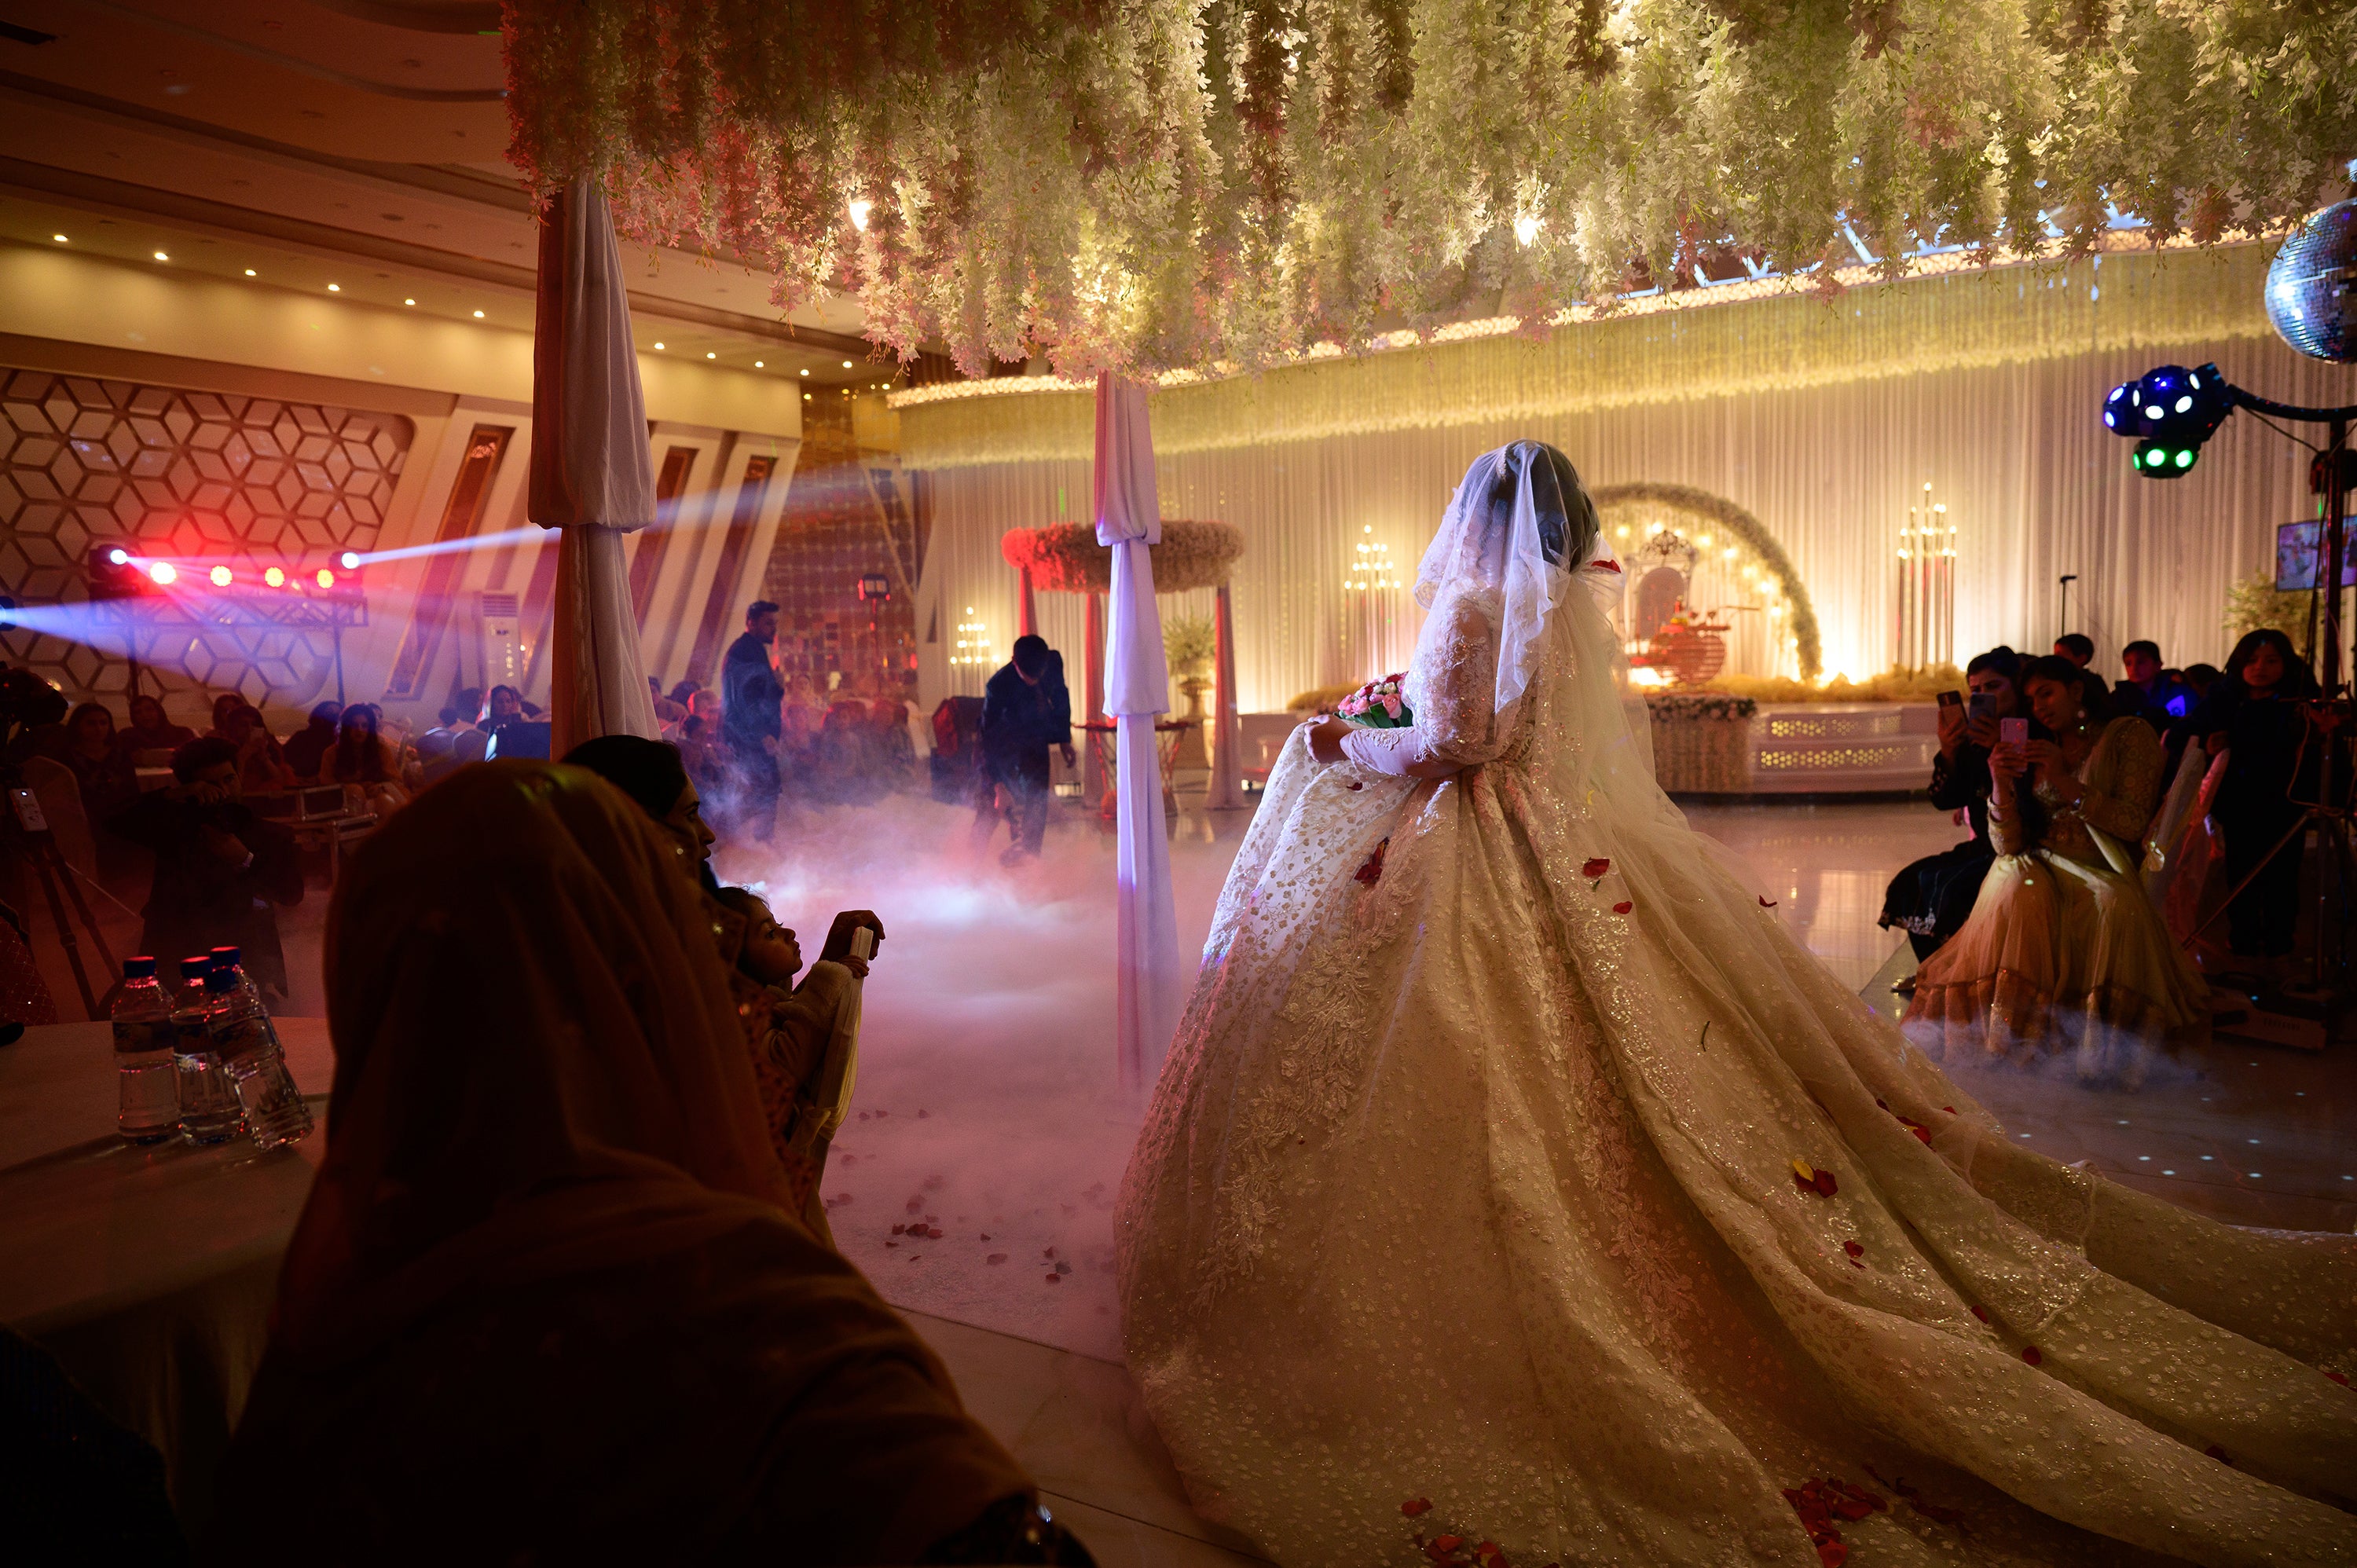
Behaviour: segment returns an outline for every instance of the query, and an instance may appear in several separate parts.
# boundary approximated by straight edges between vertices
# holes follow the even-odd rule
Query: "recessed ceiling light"
[[[160,251],[153,252],[154,259],[159,262],[168,262],[169,258],[167,252]]]
[[[480,309],[477,309],[472,312],[473,318],[479,319],[484,318],[485,313]]]
[[[243,269],[243,275],[253,277],[257,275],[255,269],[250,268]]]
[[[853,368],[853,361],[849,360],[845,360],[842,362],[843,368],[847,369]]]
[[[415,298],[404,298],[404,303],[405,306],[414,306],[416,303]]]
[[[705,357],[709,360],[716,360],[716,352],[707,351]]]
[[[65,243],[69,242],[68,236],[62,233],[57,233],[52,236],[54,242],[59,243]]]
[[[652,346],[655,350],[660,351],[665,349],[665,344],[660,340],[655,342]]]
[[[754,363],[755,368],[765,368],[765,362],[758,359]]]
[[[804,368],[800,370],[798,373],[802,376],[806,377],[810,374],[808,368]]]
[[[328,292],[340,292],[340,285],[332,282],[326,285]]]

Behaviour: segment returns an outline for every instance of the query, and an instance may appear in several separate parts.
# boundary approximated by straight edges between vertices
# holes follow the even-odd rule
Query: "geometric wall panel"
[[[313,571],[343,550],[373,550],[415,432],[411,421],[400,415],[0,368],[0,589],[27,607],[84,604],[91,551],[122,543],[135,553],[223,563],[251,584],[266,565]],[[257,704],[304,707],[334,686],[334,649],[329,629],[259,624],[248,617],[208,611],[221,598],[194,590],[175,599],[171,613],[152,613],[139,641],[143,690],[237,691]],[[75,699],[107,698],[120,718],[129,671],[117,616],[146,601],[91,607],[91,642],[0,627],[0,657],[34,668]]]

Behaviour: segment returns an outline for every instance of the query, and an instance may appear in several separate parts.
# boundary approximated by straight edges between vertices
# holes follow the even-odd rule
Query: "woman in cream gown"
[[[2227,1228],[2029,1153],[1799,947],[1663,796],[1622,705],[1615,635],[1582,579],[1615,581],[1577,476],[1553,448],[1520,441],[1473,464],[1418,574],[1427,617],[1407,682],[1413,728],[1349,734],[1317,728],[1289,741],[1222,896],[1197,984],[1123,1187],[1119,1254],[1129,1364],[1197,1506],[1292,1568],[1415,1561],[1403,1503],[1523,1564],[2071,1563],[2180,1560],[2207,1564],[2357,1563],[2357,1240]],[[1861,1520],[1815,1518],[1817,1544],[1785,1493],[1832,1479],[1886,1501]]]

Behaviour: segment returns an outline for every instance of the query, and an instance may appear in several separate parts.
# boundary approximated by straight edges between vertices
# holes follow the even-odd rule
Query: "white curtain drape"
[[[1827,672],[1870,673],[1890,664],[1897,531],[1928,479],[1959,529],[1956,647],[1960,657],[1998,642],[2043,652],[2060,630],[2057,577],[2073,573],[2070,627],[2097,639],[2108,677],[2126,640],[2153,637],[2170,663],[2222,662],[2230,643],[2219,623],[2229,584],[2272,564],[2276,526],[2316,515],[2306,484],[2307,454],[2239,413],[2223,426],[2186,478],[2153,482],[2129,471],[2129,445],[2103,429],[2098,411],[2108,390],[2160,362],[2215,362],[2234,381],[2287,402],[2330,405],[2357,401],[2357,374],[2297,355],[2272,338],[2240,338],[2161,350],[2130,349],[1822,387],[1599,409],[1569,415],[1340,436],[1160,456],[1156,478],[1168,515],[1219,518],[1241,528],[1247,542],[1234,632],[1241,709],[1277,711],[1297,693],[1401,669],[1416,630],[1412,602],[1344,589],[1358,542],[1383,542],[1404,571],[1413,565],[1469,459],[1513,436],[1535,436],[1563,447],[1591,488],[1638,479],[1692,485],[1727,498],[1755,513],[1786,549],[1815,602]],[[1016,575],[996,555],[1005,529],[1075,519],[1058,499],[1082,494],[1085,462],[1046,460],[931,469],[935,522],[929,568],[958,603],[1010,624]],[[1052,641],[1077,641],[1079,605],[1043,596],[1040,631]],[[1211,614],[1209,591],[1178,597],[1171,613]]]
[[[1104,373],[1097,381],[1093,497],[1097,539],[1113,551],[1105,662],[1104,709],[1117,723],[1117,1043],[1124,1082],[1138,1090],[1154,1083],[1176,1025],[1182,985],[1155,722],[1168,708],[1168,677],[1148,546],[1161,539],[1161,523],[1145,388]]]
[[[621,536],[655,521],[651,449],[619,250],[605,198],[593,181],[582,180],[555,196],[542,212],[535,318],[533,419],[529,482],[529,516],[540,526],[560,530],[552,671],[552,755],[559,757],[585,740],[609,734],[659,735],[629,592]]]

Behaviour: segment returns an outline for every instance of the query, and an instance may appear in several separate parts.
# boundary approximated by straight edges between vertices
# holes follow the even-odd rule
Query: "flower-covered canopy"
[[[1765,268],[1791,274],[1863,254],[1896,269],[1923,247],[1962,245],[1992,253],[2089,243],[2121,211],[2204,242],[2313,208],[2357,149],[2357,7],[2334,0],[507,0],[514,157],[544,189],[585,174],[604,179],[624,228],[642,238],[726,250],[774,273],[781,305],[836,288],[856,292],[874,339],[904,355],[945,340],[965,369],[1046,351],[1065,373],[1261,365],[1330,342],[1356,348],[1376,331],[1504,313],[1540,322],[1561,305]]]

